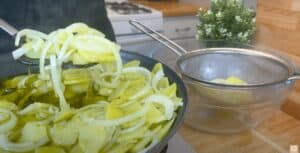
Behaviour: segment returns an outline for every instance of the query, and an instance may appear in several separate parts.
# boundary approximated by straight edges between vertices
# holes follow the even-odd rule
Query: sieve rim
[[[298,75],[298,67],[287,57],[277,52],[264,50],[265,51],[259,50],[250,49],[238,48],[233,48],[221,47],[219,48],[209,48],[194,50],[187,53],[181,56],[177,59],[175,68],[182,76],[187,78],[190,80],[188,81],[198,82],[214,86],[232,88],[250,88],[266,86],[270,86],[283,83],[286,83],[294,80],[289,79]],[[271,59],[272,60],[281,64],[286,69],[288,73],[286,77],[281,79],[265,83],[259,83],[243,85],[238,85],[224,84],[212,82],[211,81],[197,78],[188,74],[182,69],[181,64],[185,61],[194,56],[199,56],[207,54],[217,54],[215,53],[230,54],[236,54],[250,56],[254,56]]]

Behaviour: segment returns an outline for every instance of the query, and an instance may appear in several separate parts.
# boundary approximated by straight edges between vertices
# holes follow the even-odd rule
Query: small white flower
[[[209,10],[207,12],[208,15],[212,14],[212,12],[213,11]]]
[[[240,16],[235,16],[235,20],[238,22],[241,22],[242,20]]]
[[[205,31],[208,36],[212,31],[212,28],[208,27],[210,28],[206,28]]]
[[[241,32],[239,33],[238,34],[238,38],[243,38],[243,33]]]
[[[249,33],[247,32],[245,32],[243,36],[245,39],[248,37]]]
[[[246,9],[246,10],[251,13],[252,12],[254,12],[254,10],[249,8]]]
[[[211,0],[212,3],[217,3],[219,1],[217,0]]]
[[[242,1],[240,0],[232,0],[228,3],[233,6],[237,6],[242,4]]]
[[[212,26],[212,24],[204,24],[204,28],[206,29],[207,28],[211,28]]]
[[[198,30],[198,36],[203,36],[203,32],[200,30]]]
[[[226,34],[228,38],[229,37],[232,37],[232,33],[230,32]]]
[[[227,31],[227,29],[226,29],[222,27],[222,28],[219,29],[219,31],[221,34],[225,34]]]
[[[221,18],[222,17],[222,13],[219,11],[216,15],[217,18]]]
[[[255,23],[256,22],[256,18],[253,18],[252,21],[252,23]]]

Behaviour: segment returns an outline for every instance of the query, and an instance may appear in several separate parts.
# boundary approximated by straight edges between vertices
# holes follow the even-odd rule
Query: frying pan
[[[147,153],[158,153],[162,151],[167,144],[170,139],[176,132],[180,126],[182,124],[185,112],[186,112],[187,106],[188,101],[186,88],[181,78],[170,68],[166,65],[162,63],[165,75],[169,80],[172,83],[176,83],[178,88],[177,95],[182,98],[183,102],[183,106],[178,109],[177,112],[177,116],[172,126],[166,135],[159,143],[149,150],[148,149]],[[2,53],[4,54],[0,54],[0,63],[1,67],[0,76],[0,80],[8,77],[26,73],[29,71],[32,72],[38,72],[38,67],[37,65],[33,65],[31,66],[23,64],[14,60],[11,54],[12,53]],[[155,59],[138,54],[123,50],[121,50],[121,57],[124,63],[125,63],[132,60],[138,60],[141,62],[141,66],[142,66],[150,70],[151,70],[156,63],[160,62],[156,60]],[[0,22],[0,27],[3,28],[2,22]],[[6,28],[5,31],[9,30],[6,24]],[[9,33],[13,35],[16,33]]]

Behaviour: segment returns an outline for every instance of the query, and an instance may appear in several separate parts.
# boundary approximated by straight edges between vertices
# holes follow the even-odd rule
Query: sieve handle
[[[186,50],[182,47],[176,43],[165,36],[157,32],[153,29],[143,24],[138,21],[134,20],[129,20],[129,23],[139,30],[143,32],[145,34],[156,40],[165,46],[170,49],[179,56],[183,55],[183,54],[187,53],[187,50]]]
[[[287,81],[300,80],[300,73],[295,73],[295,74],[287,79]]]
[[[9,24],[1,18],[0,19],[0,28],[7,32],[9,35],[14,36],[17,34],[18,30],[11,25]]]

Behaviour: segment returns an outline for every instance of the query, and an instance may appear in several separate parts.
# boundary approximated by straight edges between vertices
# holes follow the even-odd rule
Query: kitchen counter
[[[207,8],[206,6],[199,6],[192,4],[175,1],[151,1],[143,0],[145,1],[137,0],[131,0],[131,2],[133,2],[141,4],[146,6],[151,7],[158,10],[162,12],[164,17],[183,16],[195,16],[197,13],[200,7]]]
[[[255,45],[261,48],[265,48],[271,50],[278,51],[286,55],[300,68],[300,42],[299,44],[300,36],[300,30],[299,26],[300,20],[300,2],[297,0],[291,0],[287,1],[283,0],[275,0],[274,3],[269,3],[266,1],[260,0],[258,1],[257,18],[257,29],[256,40]],[[300,81],[296,81],[295,87],[293,91],[284,105],[282,106],[282,110],[294,117],[300,120]]]
[[[255,129],[248,131],[236,134],[227,135],[217,134],[212,134],[198,131],[184,124],[179,131],[180,134],[186,141],[196,152],[201,153],[289,153],[289,149],[291,145],[300,145],[300,121],[285,113],[279,110],[273,115],[273,116],[261,124]]]

